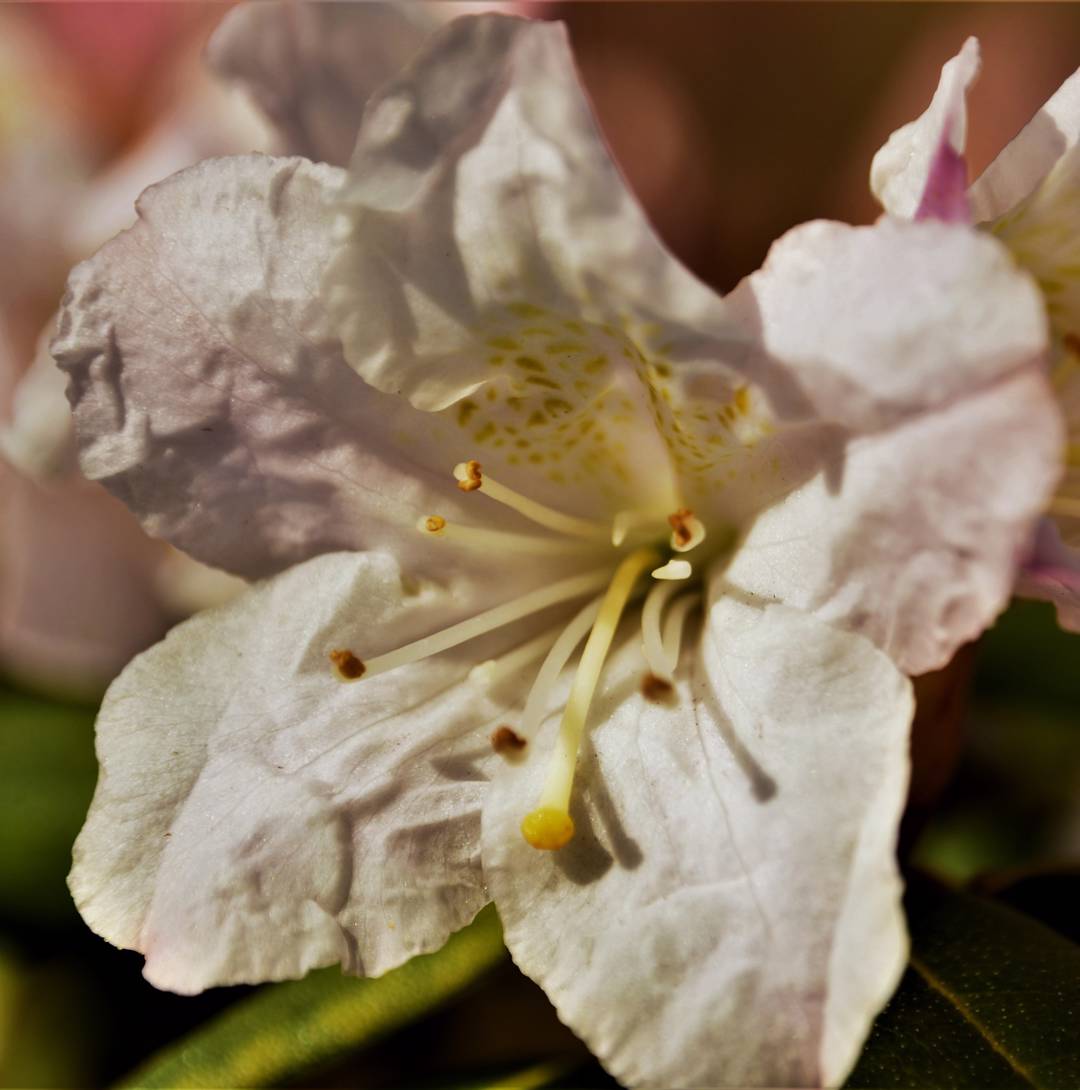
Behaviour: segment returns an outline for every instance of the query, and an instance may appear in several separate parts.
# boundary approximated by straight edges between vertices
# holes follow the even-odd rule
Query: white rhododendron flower
[[[223,983],[289,978],[330,962],[372,976],[437,946],[494,898],[512,955],[619,1080],[636,1085],[812,1085],[841,1082],[906,962],[894,845],[907,782],[911,673],[938,667],[1000,611],[1011,589],[1016,558],[1059,475],[1059,416],[1041,369],[1047,337],[1039,292],[996,240],[947,223],[805,224],[778,241],[763,268],[723,301],[684,270],[660,244],[610,161],[578,84],[563,27],[489,15],[454,21],[369,103],[349,168],[258,155],[205,161],[144,193],[137,225],[73,272],[54,355],[69,375],[84,470],[133,507],[148,528],[205,561],[262,582],[230,604],[187,621],[123,672],[106,697],[97,728],[102,780],[75,854],[71,886],[87,922],[113,943],[143,951],[150,981],[184,993]]]
[[[1044,296],[1052,333],[1052,382],[1066,421],[1065,474],[1037,532],[1016,586],[1019,594],[1055,602],[1062,627],[1080,632],[1080,149],[1080,71],[1072,75],[968,189],[964,154],[966,127],[966,93],[979,71],[979,43],[972,37],[945,66],[931,105],[923,115],[894,133],[875,157],[871,174],[872,189],[890,214],[976,224],[1005,243],[1019,265],[1032,273]]]

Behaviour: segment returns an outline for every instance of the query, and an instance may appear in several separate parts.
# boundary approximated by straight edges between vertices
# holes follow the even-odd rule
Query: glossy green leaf
[[[909,967],[896,994],[877,1020],[848,1087],[991,1088],[1037,1087],[1041,1090],[1073,1090],[1080,1067],[1080,948],[1045,926],[1001,904],[969,894],[953,892],[919,882],[907,900],[913,950]]]
[[[94,709],[37,697],[0,685],[0,875],[0,911],[36,921],[76,917],[64,880],[70,865],[70,849],[83,820],[94,788],[96,769],[93,747]]]
[[[262,1087],[298,1080],[308,1072],[374,1042],[390,1032],[417,1019],[457,995],[506,957],[500,924],[491,905],[468,927],[454,935],[440,952],[416,958],[376,980],[344,977],[337,968],[318,971],[299,981],[270,986],[230,1008],[215,1021],[160,1054],[128,1078],[123,1085],[151,1088]]]
[[[1080,943],[1080,865],[1055,869],[1046,866],[999,875],[983,875],[977,883],[977,891],[1040,921],[1074,943]]]

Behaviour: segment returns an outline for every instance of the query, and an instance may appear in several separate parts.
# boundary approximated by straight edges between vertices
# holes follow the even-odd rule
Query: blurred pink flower
[[[170,547],[146,537],[122,506],[77,472],[64,381],[45,348],[53,325],[38,333],[56,303],[65,269],[131,223],[135,197],[155,180],[200,159],[229,152],[297,146],[308,152],[347,157],[367,94],[424,38],[425,16],[419,7],[411,15],[392,8],[269,4],[233,9],[210,46],[210,63],[251,91],[255,104],[268,107],[270,126],[202,70],[198,39],[178,31],[201,24],[195,12],[154,5],[63,5],[36,20],[24,11],[0,11],[0,82],[6,92],[0,118],[0,242],[6,257],[0,272],[0,555],[0,668],[38,687],[85,696],[97,694],[118,670],[178,617],[223,599],[239,581],[183,561]],[[138,82],[138,102],[157,101],[157,111],[122,156],[106,159],[114,135],[89,125],[133,97]],[[232,70],[240,42],[251,37],[249,55],[292,75],[271,103],[260,95],[262,73]],[[318,147],[329,127],[338,147]],[[158,69],[149,90],[145,85],[151,65]],[[106,103],[87,104],[87,89]]]

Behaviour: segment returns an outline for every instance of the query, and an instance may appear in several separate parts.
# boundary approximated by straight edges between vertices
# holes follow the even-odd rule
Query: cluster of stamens
[[[566,846],[575,832],[569,809],[575,769],[589,710],[608,652],[629,602],[642,592],[642,578],[652,577],[641,606],[642,650],[648,669],[641,690],[651,701],[671,699],[683,630],[690,613],[701,603],[700,592],[686,590],[694,566],[683,555],[703,544],[706,527],[685,507],[665,516],[649,511],[621,511],[610,525],[561,512],[517,492],[486,475],[475,459],[455,466],[454,475],[462,492],[479,492],[509,507],[554,535],[523,534],[458,524],[436,513],[419,518],[416,529],[427,536],[513,552],[575,555],[584,562],[603,547],[621,550],[613,575],[610,561],[527,593],[421,639],[364,662],[350,651],[334,650],[330,656],[342,680],[353,681],[374,676],[440,652],[551,607],[594,595],[572,618],[496,659],[479,664],[470,673],[470,681],[489,686],[543,657],[517,726],[501,725],[491,737],[495,750],[510,760],[519,758],[545,718],[552,690],[582,640],[585,644],[566,700],[557,739],[538,804],[522,821],[522,835],[535,849],[552,850]],[[656,544],[658,529],[668,540]]]

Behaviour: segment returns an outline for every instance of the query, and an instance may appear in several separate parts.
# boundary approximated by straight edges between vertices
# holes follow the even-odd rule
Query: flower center
[[[453,468],[459,490],[478,493],[513,509],[549,534],[516,533],[455,523],[436,513],[418,518],[416,529],[427,536],[512,554],[560,554],[582,563],[597,557],[598,547],[614,549],[618,563],[586,569],[510,600],[420,639],[363,662],[349,650],[334,650],[330,656],[342,681],[365,679],[436,654],[547,609],[595,595],[567,622],[526,641],[498,659],[480,663],[469,673],[470,682],[490,685],[543,657],[516,728],[501,726],[493,736],[493,746],[508,759],[517,758],[534,737],[544,719],[556,683],[583,638],[586,642],[562,713],[558,736],[537,806],[522,819],[522,835],[535,849],[552,850],[565,846],[575,833],[569,810],[576,765],[589,710],[613,640],[629,604],[643,588],[642,577],[652,576],[641,608],[642,652],[648,671],[642,690],[650,700],[670,697],[685,622],[702,597],[695,589],[685,594],[695,567],[682,556],[701,546],[707,536],[704,524],[686,507],[665,516],[648,510],[620,511],[610,523],[569,515],[527,497],[485,474],[480,463],[472,459]]]

